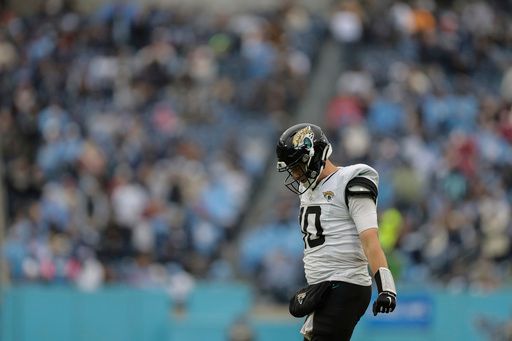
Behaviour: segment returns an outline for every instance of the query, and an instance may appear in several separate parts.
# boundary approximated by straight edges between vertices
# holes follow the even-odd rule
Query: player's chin
[[[302,176],[302,177],[298,179],[299,182],[305,185],[307,185],[309,180],[306,176]]]

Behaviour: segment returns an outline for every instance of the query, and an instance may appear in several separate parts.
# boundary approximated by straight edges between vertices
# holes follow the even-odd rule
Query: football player
[[[289,128],[280,136],[276,149],[278,171],[288,173],[285,183],[286,187],[300,196],[300,223],[304,244],[304,271],[309,286],[328,281],[329,288],[313,312],[309,313],[301,332],[305,335],[305,339],[315,341],[326,340],[333,341],[350,340],[353,330],[370,303],[372,276],[375,281],[378,292],[378,296],[373,304],[373,314],[392,312],[395,308],[397,295],[393,277],[388,267],[387,260],[379,241],[377,217],[378,175],[376,170],[365,164],[358,164],[346,166],[336,166],[329,159],[333,148],[319,126],[307,123],[300,123]],[[305,295],[303,291],[298,299],[301,305]]]

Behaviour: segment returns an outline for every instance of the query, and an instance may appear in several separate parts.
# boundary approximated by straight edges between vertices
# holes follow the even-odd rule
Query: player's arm
[[[379,270],[381,268],[388,268],[387,260],[382,248],[380,242],[378,235],[378,230],[376,226],[368,228],[361,232],[360,235],[361,242],[370,267],[371,273],[375,275]]]
[[[360,233],[360,237],[364,251],[367,257],[371,271],[374,276],[379,295],[373,305],[373,314],[376,315],[380,312],[383,313],[388,313],[393,311],[396,306],[396,289],[393,277],[391,272],[388,268],[386,257],[382,249],[378,235],[378,228],[368,228]]]
[[[368,260],[371,272],[373,274],[379,294],[377,299],[373,305],[373,310],[374,316],[380,312],[388,313],[393,311],[396,306],[396,290],[393,277],[388,267],[387,260],[380,243],[378,232],[376,200],[378,194],[376,185],[367,179],[355,178],[348,183],[345,191],[346,195],[346,202],[359,234],[364,252]]]

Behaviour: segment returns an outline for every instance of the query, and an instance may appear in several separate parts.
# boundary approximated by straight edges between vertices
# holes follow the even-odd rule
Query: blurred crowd
[[[380,172],[378,207],[380,235],[392,269],[400,285],[431,286],[439,285],[456,290],[486,291],[511,283],[512,275],[511,221],[512,176],[512,5],[506,1],[397,1],[383,0],[379,1],[339,1],[329,20],[330,33],[343,51],[344,72],[339,76],[336,93],[331,99],[324,114],[324,126],[334,147],[333,160],[341,165],[361,162],[368,163]],[[292,291],[305,282],[301,266],[302,250],[297,220],[297,198],[284,193],[275,201],[280,203],[268,224],[257,226],[242,239],[242,266],[260,279],[261,287],[272,298],[285,302]]]
[[[77,12],[66,2],[47,1],[31,15],[22,16],[7,10],[0,12],[0,143],[7,207],[6,241],[2,248],[8,263],[9,277],[12,282],[74,283],[84,289],[92,290],[106,283],[126,283],[137,286],[169,285],[179,296],[197,279],[221,279],[234,277],[228,246],[237,235],[236,226],[242,218],[274,148],[274,137],[282,121],[288,117],[305,91],[308,77],[327,28],[325,21],[300,6],[288,4],[266,11],[226,14],[187,8],[144,8],[128,2],[107,4],[88,14]]]
[[[31,15],[21,16],[6,10],[0,12],[0,146],[7,205],[6,242],[3,249],[12,282],[74,283],[87,290],[107,283],[126,283],[138,286],[168,285],[176,296],[183,295],[196,279],[230,279],[239,273],[254,281],[271,300],[286,302],[290,293],[304,282],[297,198],[284,188],[276,189],[276,201],[262,225],[252,227],[239,236],[239,227],[268,166],[274,162],[275,137],[286,125],[304,93],[322,41],[329,35],[339,44],[345,71],[339,76],[336,92],[321,115],[324,127],[334,147],[333,160],[340,165],[365,162],[379,170],[379,220],[381,240],[399,283],[437,284],[457,289],[491,290],[511,281],[512,119],[512,6],[504,1],[437,1],[347,0],[334,2],[329,16],[319,16],[292,2],[265,11],[225,14],[185,8],[145,8],[132,4],[108,4],[87,15],[49,1]]]

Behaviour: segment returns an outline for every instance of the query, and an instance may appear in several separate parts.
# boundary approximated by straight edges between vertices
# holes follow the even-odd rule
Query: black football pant
[[[333,281],[330,292],[321,306],[314,312],[313,327],[313,336],[311,341],[349,341],[356,325],[365,312],[370,302],[371,296],[371,286],[362,286],[345,282]]]

